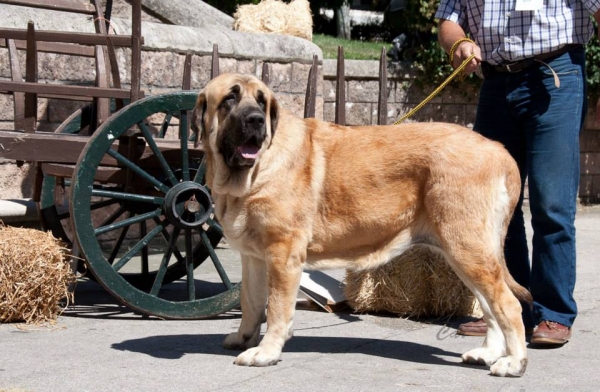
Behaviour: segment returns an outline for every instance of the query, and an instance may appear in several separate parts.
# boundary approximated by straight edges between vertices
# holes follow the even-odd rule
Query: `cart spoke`
[[[203,157],[201,162],[199,166],[196,171],[193,181],[196,183],[201,184],[204,182],[206,167],[205,157]]]
[[[206,232],[202,230],[197,230],[199,231],[204,245],[209,253],[209,255],[222,281],[228,290],[232,288],[233,286],[230,281],[211,244]]]
[[[119,202],[119,201],[114,199],[110,199],[108,200],[104,200],[100,202],[91,204],[90,206],[90,210],[92,211],[109,206],[110,206]]]
[[[158,226],[154,228],[136,244],[120,259],[117,263],[113,264],[113,270],[118,271],[134,257],[141,250],[148,245],[148,244],[154,237],[160,233],[162,226]]]
[[[188,140],[188,113],[186,110],[182,110],[180,113],[179,134],[181,146],[181,159],[182,169],[183,181],[190,181],[189,161]]]
[[[164,193],[166,193],[169,191],[169,187],[162,183],[152,176],[146,172],[133,162],[115,150],[109,148],[106,153],[114,158],[126,167],[132,171]]]
[[[169,241],[168,247],[165,252],[162,259],[150,292],[150,295],[157,296],[162,286],[165,275],[173,252],[176,248],[175,243],[179,235],[180,229],[174,227],[172,235]],[[166,231],[165,227],[163,225],[163,231]]]
[[[92,192],[92,196],[103,197],[121,200],[134,202],[139,203],[148,203],[152,204],[161,205],[164,203],[164,198],[160,197],[140,195],[130,193],[113,191],[99,190],[94,189]]]
[[[162,213],[162,209],[157,209],[157,210],[125,219],[116,223],[112,224],[103,225],[94,230],[94,234],[98,236],[98,235],[102,234],[124,227],[150,219],[160,216]]]
[[[122,207],[120,207],[115,211],[102,222],[99,226],[100,227],[112,224],[114,222],[124,213],[125,213],[125,209]]]
[[[148,275],[149,269],[149,268],[148,246],[146,246],[142,248],[141,253],[141,274],[144,275]],[[140,221],[140,235],[144,238],[147,234],[147,228],[146,221],[142,221],[141,223]]]
[[[216,232],[219,236],[223,236],[223,230],[219,223],[218,223],[214,220],[210,218],[207,221],[207,223],[211,229],[216,231]]]
[[[162,124],[159,132],[158,135],[159,138],[164,138],[168,130],[172,116],[172,114],[171,113],[167,113]]]
[[[159,219],[158,218],[154,218],[154,219],[157,224],[157,225],[162,224],[163,224],[163,230],[161,232],[163,236],[163,237],[170,245],[171,243],[175,244],[179,235],[180,230],[176,228],[174,228],[172,236],[167,232],[166,228],[167,224],[165,224],[161,223]],[[185,262],[185,258],[181,254],[179,250],[176,246],[173,246],[172,251],[178,261],[182,263]],[[174,236],[175,238],[174,239],[171,237]]]
[[[195,300],[195,289],[194,272],[194,268],[192,244],[192,229],[185,229],[185,237],[186,259],[187,280],[188,288],[188,299],[191,301]]]
[[[128,231],[131,226],[126,226],[121,229],[121,232],[107,260],[109,264],[113,264],[116,257],[126,236]],[[132,214],[134,213],[129,213],[127,219],[131,218]]]
[[[172,186],[175,186],[178,182],[171,168],[164,157],[164,156],[158,147],[147,126],[143,122],[139,122],[138,127],[141,131],[147,143],[151,149],[154,155],[158,160],[164,172],[169,180]]]

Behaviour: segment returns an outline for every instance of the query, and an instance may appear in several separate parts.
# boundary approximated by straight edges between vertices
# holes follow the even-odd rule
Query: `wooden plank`
[[[217,77],[220,73],[219,62],[219,57],[218,46],[217,44],[213,44],[213,49],[211,61],[211,79],[213,79]]]
[[[314,118],[316,111],[316,94],[317,84],[318,62],[318,56],[314,54],[313,59],[313,63],[310,69],[309,73],[305,98],[304,118]]]
[[[57,43],[43,42],[38,42],[37,45],[38,52],[72,55],[87,57],[94,57],[95,51],[93,47],[88,46],[84,46],[76,44]],[[17,49],[22,50],[26,50],[26,41],[20,40],[13,40]],[[7,46],[0,41],[0,47],[5,47]]]
[[[0,91],[13,92],[35,93],[53,95],[57,96],[62,95],[66,96],[71,95],[105,98],[113,98],[128,99],[130,95],[130,91],[126,89],[103,88],[87,86],[80,86],[53,84],[34,83],[22,82],[0,81]]]
[[[25,82],[30,83],[37,84],[38,78],[38,65],[37,50],[36,33],[34,23],[35,22],[29,21],[27,31],[26,69],[25,78]],[[29,92],[25,92],[24,101],[24,130],[28,132],[34,132],[37,125],[37,113],[38,109],[37,100],[37,91],[31,91]]]
[[[32,7],[36,8],[70,12],[81,13],[90,15],[94,13],[94,7],[90,4],[86,4],[86,3],[68,0],[54,0],[50,1],[46,0],[2,0],[0,3],[22,6]]]
[[[6,46],[8,47],[9,59],[12,80],[16,82],[22,82],[22,75],[16,46],[14,40],[6,40]],[[25,129],[27,125],[23,122],[25,117],[25,113],[24,109],[25,105],[24,100],[25,98],[24,93],[18,92],[14,92],[13,95],[14,122],[16,129]]]
[[[184,63],[183,77],[182,84],[182,90],[191,90],[191,75],[192,61],[193,55],[190,51],[186,55]]]
[[[379,84],[378,107],[378,116],[377,125],[387,125],[387,56],[385,48],[382,48],[380,57],[379,72]]]
[[[264,84],[268,86],[270,82],[270,69],[268,63],[264,62],[262,66],[262,73],[261,80],[262,80]]]
[[[126,35],[111,35],[92,33],[70,32],[65,32],[41,30],[36,30],[36,40],[40,42],[49,42],[66,43],[86,45],[105,45],[107,39],[110,39],[113,45],[123,47],[132,47],[132,36]],[[0,38],[5,38],[19,40],[26,40],[27,33],[26,30],[9,28],[0,28]],[[140,42],[143,43],[143,38]]]
[[[29,133],[10,131],[0,131],[0,158],[33,162],[40,162],[74,164],[78,161],[81,152],[89,140],[88,136],[42,132]],[[180,141],[176,139],[154,139],[158,147],[163,154],[177,153],[180,149]],[[200,143],[198,148],[193,148],[193,142],[188,142],[190,155],[202,154],[202,144]],[[139,159],[146,159],[154,155],[147,145]],[[103,163],[107,165],[116,165],[116,161],[109,157]],[[118,140],[113,145],[116,150],[119,146]]]
[[[141,28],[141,0],[131,0],[132,10],[132,36],[130,37],[132,42],[131,59],[132,64],[131,69],[131,85],[130,96],[131,104],[140,98],[141,80],[141,47],[142,43]]]
[[[345,104],[346,100],[345,95],[345,78],[344,57],[344,53],[343,46],[338,46],[337,70],[336,81],[336,98],[335,119],[335,123],[341,125],[346,125],[345,114]]]

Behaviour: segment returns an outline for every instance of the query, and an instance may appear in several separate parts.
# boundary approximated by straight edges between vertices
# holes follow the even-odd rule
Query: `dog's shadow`
[[[448,365],[455,366],[460,365],[458,361],[447,360],[441,357],[461,357],[457,353],[426,345],[403,341],[366,338],[295,336],[284,346],[283,353],[299,353],[352,354],[356,353],[373,356],[411,362],[436,365]],[[133,339],[113,344],[112,348],[117,350],[141,353],[157,358],[166,359],[178,359],[187,354],[202,354],[228,356],[233,360],[240,352],[225,349],[221,346],[225,335],[215,334],[187,334],[179,335],[152,336],[138,339]]]

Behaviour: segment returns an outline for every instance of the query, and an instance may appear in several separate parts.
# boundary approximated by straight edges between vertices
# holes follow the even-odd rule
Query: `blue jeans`
[[[524,305],[524,321],[526,327],[532,327],[544,320],[553,321],[571,327],[577,314],[577,306],[573,296],[576,277],[575,216],[580,172],[579,145],[579,134],[584,122],[586,107],[585,53],[582,48],[573,50],[545,62],[557,73],[560,80],[560,87],[556,89],[550,68],[540,63],[514,74],[494,72],[486,76],[481,88],[478,108],[474,129],[489,138],[501,142],[516,160],[522,179],[521,197],[509,227],[505,244],[505,257],[509,271],[519,283],[531,291],[534,301],[532,314]],[[524,183],[528,179],[529,199],[533,231],[531,265],[522,209]]]

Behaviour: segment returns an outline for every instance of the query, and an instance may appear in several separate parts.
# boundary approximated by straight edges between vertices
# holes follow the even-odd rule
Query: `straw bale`
[[[72,300],[72,294],[68,289],[69,285],[75,282],[75,275],[72,271],[68,261],[68,252],[63,243],[53,237],[51,233],[32,229],[8,227],[0,225],[0,323],[17,322],[22,322],[38,324],[49,321],[55,320],[64,309],[59,302],[64,299],[68,301]]]
[[[309,1],[307,0],[293,0],[291,3],[287,4],[279,0],[263,0],[258,4],[249,4],[239,6],[233,16],[234,20],[233,26],[234,30],[245,32],[266,33],[283,34],[290,35],[312,40],[312,34],[313,24]]]
[[[406,251],[403,255],[376,269],[364,271],[348,271],[345,280],[345,293],[350,305],[358,312],[388,312],[410,317],[443,317],[472,315],[476,313],[476,302],[471,292],[460,280],[441,255],[425,246],[415,246]]]

